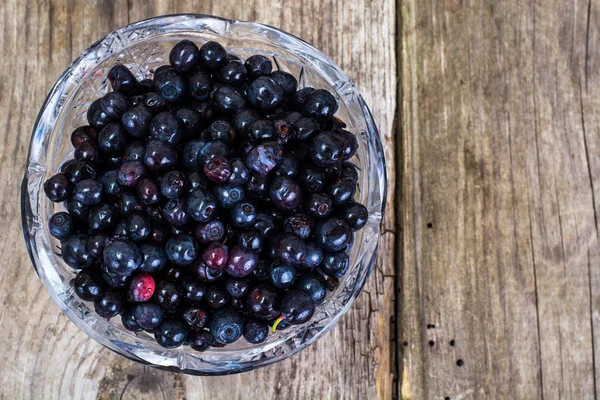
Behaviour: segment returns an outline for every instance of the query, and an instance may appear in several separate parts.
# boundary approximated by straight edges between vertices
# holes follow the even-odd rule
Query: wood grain
[[[427,2],[407,0],[400,5],[402,120],[402,242],[403,258],[401,323],[398,327],[403,346],[401,396],[405,399],[444,398],[589,399],[598,397],[599,271],[598,224],[600,125],[600,76],[600,4],[594,1],[563,2],[554,0],[513,2],[454,0]]]
[[[311,42],[333,58],[353,79],[372,109],[383,139],[388,163],[387,169],[390,182],[395,180],[395,139],[393,121],[396,105],[395,1],[389,0],[362,0],[346,4],[334,1],[309,0],[304,2],[255,0],[245,1],[123,1],[79,0],[29,1],[7,0],[0,3],[0,44],[3,56],[0,60],[0,124],[4,129],[0,153],[0,219],[5,224],[0,237],[3,266],[0,270],[0,327],[0,345],[6,351],[0,362],[0,398],[129,398],[201,399],[260,398],[391,398],[394,387],[395,348],[393,324],[394,308],[394,256],[395,236],[394,189],[389,192],[384,234],[380,246],[381,256],[365,290],[353,308],[328,335],[304,352],[280,364],[242,375],[218,378],[199,378],[166,373],[138,365],[115,355],[88,338],[64,317],[46,294],[29,261],[22,238],[18,197],[31,130],[40,105],[54,82],[74,57],[103,35],[129,22],[161,14],[187,12],[211,14],[242,20],[253,20],[280,27]]]

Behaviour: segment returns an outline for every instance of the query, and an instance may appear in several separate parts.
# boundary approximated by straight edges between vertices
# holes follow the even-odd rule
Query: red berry
[[[132,281],[131,281],[129,294],[132,301],[137,302],[145,302],[149,300],[152,296],[154,292],[155,288],[155,282],[151,275],[144,273],[139,273],[133,277]]]

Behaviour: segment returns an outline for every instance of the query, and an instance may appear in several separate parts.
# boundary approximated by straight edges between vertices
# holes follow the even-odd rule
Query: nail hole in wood
[[[435,327],[435,325],[433,324],[427,324],[427,329],[434,329]]]
[[[450,346],[455,346],[455,340],[452,340],[449,342]]]
[[[427,223],[427,228],[431,229],[432,227],[433,229],[433,224],[431,223]]]
[[[461,367],[465,364],[464,363],[462,359],[458,359],[460,360],[457,360],[456,365],[457,363],[457,366]]]
[[[447,398],[446,396],[444,400],[451,400],[450,397],[447,396]]]
[[[408,346],[408,342],[406,341],[404,341],[403,344],[403,346]]]
[[[433,347],[435,343],[433,342],[435,341],[429,341],[429,346],[432,347]]]

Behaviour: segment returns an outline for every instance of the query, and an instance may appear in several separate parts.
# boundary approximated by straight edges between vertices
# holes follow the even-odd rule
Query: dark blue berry
[[[291,101],[291,107],[297,111],[303,111],[306,103],[308,99],[315,89],[311,87],[306,87],[299,90],[293,94]]]
[[[139,270],[148,273],[153,273],[159,271],[163,269],[167,262],[167,258],[165,253],[162,247],[158,245],[149,243],[143,243],[139,248],[142,254],[143,260],[139,266]]]
[[[101,100],[100,104],[104,112],[111,121],[120,121],[123,114],[128,109],[129,103],[127,97],[121,93],[117,92],[110,92],[105,95]]]
[[[120,211],[125,217],[135,212],[139,212],[144,210],[144,205],[133,193],[125,192],[120,195],[120,201],[119,205],[120,207]]]
[[[250,290],[249,281],[247,278],[236,278],[230,277],[225,283],[225,288],[228,293],[234,298],[244,298]]]
[[[166,102],[164,98],[160,94],[151,92],[152,93],[148,93],[144,96],[143,105],[150,111],[153,116],[165,110],[166,106]]]
[[[192,306],[187,308],[183,311],[182,316],[184,320],[192,330],[196,331],[201,329],[205,326],[208,321],[208,314],[202,309],[196,306]]]
[[[124,161],[143,161],[144,156],[146,149],[146,144],[141,141],[134,141],[129,144],[126,148],[123,157]]]
[[[138,332],[144,329],[135,321],[134,314],[135,307],[129,307],[124,310],[121,315],[121,321],[123,326],[128,330],[134,332]]]
[[[151,303],[143,303],[136,306],[133,313],[134,319],[139,326],[143,329],[150,331],[152,331],[158,327],[162,323],[163,319],[163,312],[159,306],[155,304]]]
[[[180,120],[169,112],[161,112],[153,118],[150,124],[149,131],[152,138],[175,145],[183,138],[183,127]]]
[[[191,218],[199,222],[208,222],[215,217],[217,210],[217,203],[215,197],[210,193],[202,189],[198,189],[189,193],[187,197],[187,210]]]
[[[243,319],[238,313],[230,309],[221,309],[212,316],[210,323],[210,331],[216,341],[225,344],[233,343],[243,335]]]
[[[330,166],[338,163],[343,160],[344,155],[343,151],[344,149],[338,133],[327,131],[317,134],[311,141],[309,154],[312,160],[316,165],[324,167]]]
[[[230,150],[228,146],[223,142],[219,140],[212,140],[204,145],[200,150],[197,157],[199,165],[202,166],[206,165],[213,157],[217,156],[221,156],[226,158],[229,156]]]
[[[142,200],[143,203],[147,205],[156,203],[160,201],[162,196],[159,188],[155,181],[149,178],[145,178],[140,181],[136,187],[138,197]]]
[[[119,169],[118,178],[119,183],[124,186],[129,187],[134,187],[138,184],[140,180],[146,176],[146,169],[142,161],[128,161],[123,163]]]
[[[109,319],[119,314],[123,309],[123,299],[121,294],[115,291],[109,290],[104,293],[101,297],[94,301],[94,307],[97,314],[104,318]]]
[[[199,243],[206,244],[221,241],[225,234],[225,228],[222,222],[217,220],[213,220],[205,223],[197,223],[195,229],[194,234]]]
[[[284,97],[289,97],[295,94],[297,87],[298,83],[295,77],[291,74],[287,72],[283,71],[274,71],[269,77],[278,84],[282,88]]]
[[[272,71],[272,64],[270,60],[266,57],[262,55],[252,55],[246,59],[244,65],[250,78],[255,79],[261,76],[270,75]]]
[[[90,142],[85,142],[79,145],[75,150],[74,155],[74,159],[78,161],[95,164],[99,161],[99,150],[98,146],[96,142]]]
[[[197,46],[192,42],[188,40],[182,40],[174,46],[169,55],[170,65],[180,72],[187,72],[192,70],[200,63],[200,52]]]
[[[233,185],[228,183],[219,185],[215,185],[213,192],[215,196],[217,202],[222,208],[230,209],[243,200],[244,196],[244,189],[240,186]]]
[[[232,247],[229,253],[229,258],[225,270],[228,274],[234,277],[244,277],[252,273],[255,268],[257,267],[259,259],[258,255],[252,251],[246,250],[237,245]]]
[[[258,119],[252,123],[247,127],[246,134],[248,139],[252,142],[257,142],[275,139],[275,127],[272,121],[265,119]]]
[[[107,77],[110,82],[112,87],[115,92],[120,92],[127,96],[133,95],[136,89],[137,85],[137,80],[131,72],[126,66],[120,64],[116,64],[110,69]]]
[[[314,236],[317,244],[327,251],[339,251],[344,249],[350,239],[351,233],[348,224],[339,218],[331,217],[326,219],[325,219],[318,222],[314,229]]]
[[[330,197],[334,206],[338,206],[346,203],[350,201],[353,197],[356,191],[356,184],[353,180],[346,178],[337,178],[328,186],[326,192]]]
[[[217,70],[223,67],[227,60],[227,53],[225,49],[218,43],[213,41],[209,41],[203,45],[200,49],[200,58],[202,66],[209,70]]]
[[[248,202],[242,202],[235,205],[232,210],[231,215],[231,222],[233,226],[239,228],[243,228],[251,226],[254,222],[257,214],[256,207],[252,204]]]
[[[189,83],[190,93],[196,100],[201,101],[207,99],[210,94],[212,90],[212,81],[209,75],[202,71],[199,71],[190,77]]]
[[[72,199],[67,202],[66,206],[70,216],[75,220],[79,222],[87,222],[90,210],[90,207],[83,204],[75,199]]]
[[[313,269],[320,265],[323,260],[324,256],[323,250],[319,246],[313,242],[308,241],[306,244],[306,251],[304,257],[301,261],[301,266],[307,269]]]
[[[275,288],[269,284],[262,283],[252,288],[248,294],[247,302],[248,312],[255,317],[265,320],[271,320],[280,314],[280,309],[281,301]]]
[[[228,160],[224,157],[219,155],[214,155],[203,167],[203,171],[206,177],[210,180],[214,182],[219,183],[226,182],[229,178],[231,174],[231,166]]]
[[[210,332],[203,330],[197,331],[191,331],[189,334],[188,341],[191,348],[197,351],[202,352],[207,350],[213,346],[215,342],[214,338]]]
[[[288,177],[276,177],[271,184],[269,191],[270,198],[277,207],[283,210],[293,210],[299,206],[302,200],[302,193],[298,182]]]
[[[131,135],[140,138],[144,137],[148,134],[153,115],[152,110],[144,104],[139,104],[124,113],[121,118],[121,123],[125,131]]]
[[[296,289],[301,290],[305,292],[310,296],[312,300],[316,305],[321,304],[324,300],[327,294],[327,287],[324,279],[319,274],[311,272],[300,276],[296,282],[295,287]]]
[[[201,119],[197,111],[193,109],[181,107],[175,112],[175,116],[181,121],[183,132],[184,137],[189,138],[197,135],[201,129],[202,123]]]
[[[67,200],[70,195],[71,189],[71,182],[68,177],[65,173],[58,173],[47,180],[44,184],[44,190],[46,195],[51,201],[56,202],[61,202]]]
[[[97,172],[95,168],[89,164],[83,161],[74,161],[74,162],[65,167],[65,173],[68,179],[72,184],[76,184],[81,181],[87,179],[93,179],[97,176]]]
[[[91,255],[96,258],[102,258],[103,251],[107,243],[108,239],[107,235],[103,234],[96,234],[89,237],[87,243],[87,248]]]
[[[78,201],[85,205],[94,205],[99,203],[102,199],[102,183],[92,179],[86,179],[81,181],[76,184],[73,190],[73,198]]]
[[[180,302],[182,297],[182,293],[180,288],[178,284],[174,282],[166,281],[166,280],[159,283],[156,288],[154,295],[154,299],[157,304],[162,308],[166,310],[175,310],[177,306]]]
[[[166,244],[165,251],[168,259],[173,263],[179,265],[190,265],[198,256],[199,248],[197,243],[193,237],[189,235],[176,235],[169,239]]]
[[[351,201],[342,206],[337,213],[338,216],[344,220],[345,220],[349,227],[354,231],[360,230],[367,223],[368,219],[368,212],[367,208],[363,205],[357,202]]]
[[[266,322],[253,319],[245,321],[243,336],[250,343],[254,344],[258,344],[263,342],[267,339],[269,331],[269,326]]]
[[[118,181],[118,170],[110,170],[105,173],[100,179],[102,186],[104,194],[110,196],[119,196],[122,190],[120,185]]]
[[[94,301],[100,298],[104,293],[106,285],[101,276],[96,272],[83,270],[78,272],[73,282],[73,287],[77,296],[83,300],[88,301]]]
[[[272,242],[272,247],[277,258],[284,262],[296,265],[301,264],[301,261],[304,259],[306,251],[306,246],[304,241],[294,234],[288,233],[282,233],[274,238]]]
[[[273,79],[263,76],[261,76],[252,82],[252,83],[248,89],[248,101],[256,108],[264,112],[272,111],[282,103],[284,96],[283,90],[280,85],[276,83]]]
[[[93,127],[89,126],[80,126],[73,131],[70,138],[72,144],[74,148],[79,147],[82,143],[91,141],[93,142],[97,137],[97,133]]]
[[[285,219],[283,224],[284,232],[292,233],[304,239],[308,238],[310,235],[314,224],[312,220],[307,215],[303,214],[295,214]]]
[[[293,265],[279,262],[276,262],[271,265],[269,273],[269,277],[271,284],[277,288],[282,289],[287,289],[291,287],[294,283],[296,279],[297,273],[296,269]]]
[[[221,309],[228,306],[231,302],[231,298],[229,294],[225,290],[219,286],[211,285],[213,286],[209,286],[206,292],[205,299],[206,304],[213,309]]]
[[[57,239],[64,240],[68,238],[72,233],[74,229],[74,226],[72,218],[67,212],[60,212],[53,215],[50,219],[48,223],[49,230],[51,235]]]
[[[305,116],[312,118],[322,123],[327,121],[334,115],[338,108],[338,102],[332,94],[326,90],[318,89],[313,91],[305,102],[303,111]]]
[[[207,266],[202,262],[198,262],[193,265],[193,271],[198,279],[205,282],[213,282],[219,280],[224,274],[223,270],[216,270],[211,268]]]
[[[276,219],[271,215],[267,213],[261,212],[257,214],[253,227],[260,235],[266,238],[270,238],[276,235],[278,231],[278,223]]]
[[[182,293],[182,298],[184,302],[192,304],[198,303],[204,298],[206,290],[206,286],[203,282],[190,278],[184,278],[181,283]],[[201,326],[197,328],[201,328]]]
[[[319,130],[319,125],[313,120],[309,118],[302,118],[292,124],[291,128],[295,133],[295,138],[300,141],[307,141],[311,139]]]
[[[131,277],[127,275],[122,275],[111,272],[107,266],[103,264],[101,268],[101,272],[103,280],[108,284],[108,286],[114,289],[123,289],[129,286]]]
[[[141,251],[133,242],[121,240],[114,240],[106,245],[103,254],[103,258],[104,264],[111,273],[127,276],[132,274],[142,263],[143,259],[143,255]]]
[[[185,323],[177,320],[172,320],[168,321],[164,321],[154,332],[155,339],[160,346],[167,348],[176,348],[183,344],[186,340],[189,330]]]
[[[128,237],[135,242],[139,242],[143,241],[149,237],[151,232],[151,224],[150,220],[146,215],[138,213],[133,213],[127,220],[127,225]]]
[[[160,184],[161,192],[166,198],[173,199],[177,198],[183,195],[185,191],[187,181],[185,176],[182,172],[176,171],[168,171],[163,177]]]
[[[283,152],[284,150],[282,146],[276,142],[272,141],[266,141],[252,148],[246,157],[245,164],[252,172],[258,176],[265,176],[281,162],[283,158]]]
[[[198,158],[200,151],[206,144],[206,142],[202,140],[192,140],[185,145],[182,152],[182,162],[185,167],[186,171],[196,171],[199,169]]]
[[[334,253],[325,253],[323,261],[321,267],[322,271],[326,274],[337,278],[341,278],[347,271],[349,267],[349,257],[347,253],[343,252],[336,252]]]
[[[232,144],[236,138],[236,134],[231,125],[225,121],[221,120],[217,120],[212,123],[209,128],[209,133],[212,140],[219,140],[225,143]]]
[[[244,84],[246,80],[247,74],[246,68],[241,62],[236,60],[232,60],[227,62],[220,70],[218,74],[219,80],[225,84],[235,86],[240,86]]]
[[[87,114],[87,120],[89,124],[97,131],[99,131],[103,128],[111,121],[104,111],[101,105],[101,99],[97,99],[91,103],[88,109]]]
[[[181,101],[185,96],[187,92],[187,83],[184,77],[174,69],[168,68],[155,72],[153,82],[153,91],[159,94],[169,103],[173,103]]]
[[[240,233],[238,239],[238,243],[243,249],[258,253],[260,253],[263,249],[264,239],[258,232],[254,230],[248,230]]]
[[[241,135],[246,133],[246,131],[251,124],[255,121],[261,118],[260,114],[254,110],[250,109],[245,109],[236,113],[233,117],[231,123],[232,127]]]
[[[295,289],[290,289],[284,296],[282,300],[281,311],[282,315],[287,323],[294,325],[302,324],[308,321],[313,316],[315,309],[315,305],[309,294],[304,291]]]
[[[112,204],[100,204],[90,210],[88,221],[88,225],[91,230],[97,232],[108,232],[112,231],[115,227],[120,217],[120,214],[117,208]]]
[[[224,85],[217,88],[212,94],[211,103],[217,111],[227,115],[232,115],[245,107],[246,103],[244,96],[235,87]]]
[[[243,185],[248,181],[250,177],[250,173],[248,169],[244,163],[240,158],[235,158],[230,161],[231,169],[231,174],[229,178],[229,183],[236,185]]]
[[[245,186],[246,192],[249,196],[257,199],[264,200],[268,200],[268,194],[269,186],[271,181],[268,176],[259,176],[251,175],[248,181]]]

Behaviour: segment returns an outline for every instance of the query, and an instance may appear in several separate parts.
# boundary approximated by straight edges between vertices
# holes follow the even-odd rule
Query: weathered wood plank
[[[394,190],[389,192],[384,236],[381,243],[381,256],[367,286],[351,312],[343,318],[334,330],[308,350],[280,364],[247,374],[221,378],[186,377],[139,366],[115,355],[89,339],[63,316],[44,291],[31,266],[22,240],[18,196],[31,129],[41,103],[55,80],[75,56],[100,37],[126,23],[160,14],[184,12],[204,13],[245,20],[254,20],[283,28],[311,42],[328,54],[352,77],[372,109],[385,144],[390,182],[395,180],[393,119],[396,106],[396,77],[394,27],[396,11],[393,0],[360,1],[345,5],[336,1],[276,2],[261,0],[240,2],[236,1],[101,1],[62,0],[21,2],[10,0],[0,4],[0,45],[4,56],[0,61],[0,90],[8,95],[0,96],[0,106],[8,112],[0,114],[0,126],[5,127],[0,154],[0,184],[5,188],[0,195],[0,216],[5,225],[0,242],[0,252],[5,258],[0,273],[0,324],[7,333],[0,338],[0,343],[7,353],[0,361],[0,397],[15,398],[170,398],[351,398],[392,398],[394,350],[390,321],[394,312]]]
[[[599,195],[599,104],[598,53],[600,17],[597,2],[536,1],[530,2],[460,1],[426,2],[407,0],[400,6],[402,54],[403,212],[402,323],[398,331],[404,346],[402,396],[407,399],[436,398],[594,398],[597,394],[594,358],[597,354],[599,265],[597,207]]]

